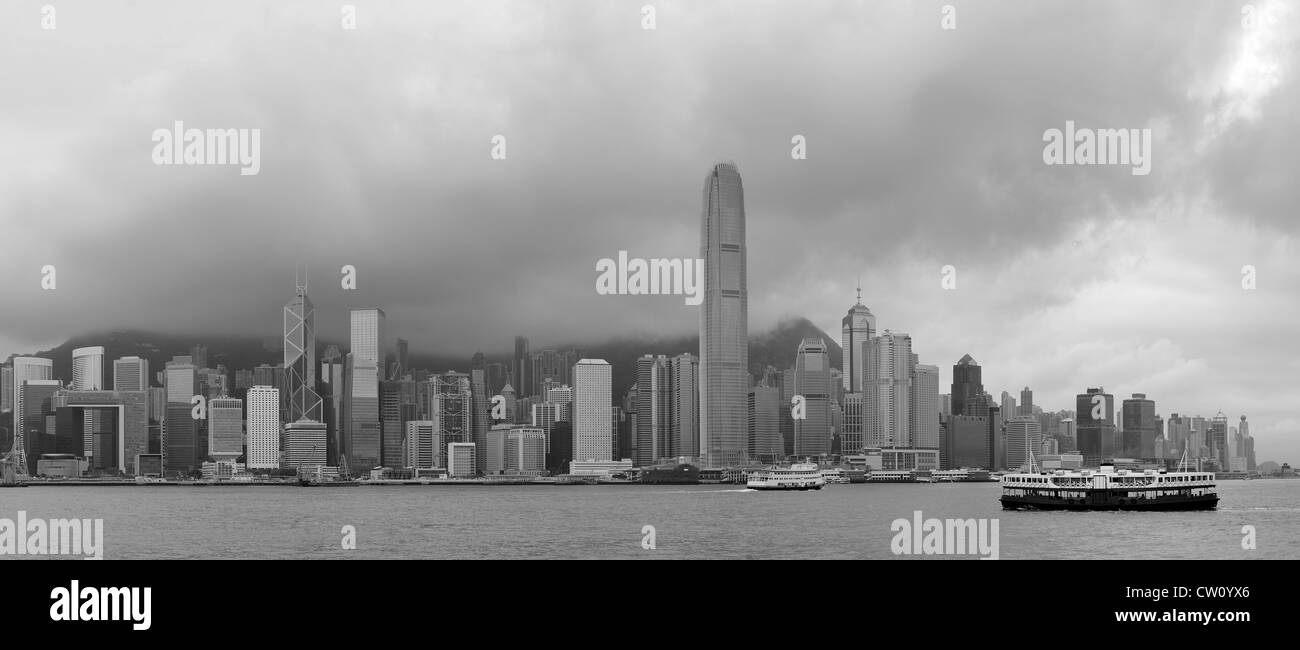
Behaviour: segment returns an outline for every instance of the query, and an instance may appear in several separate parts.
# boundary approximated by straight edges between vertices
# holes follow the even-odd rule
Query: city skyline
[[[318,48],[306,14],[229,8],[140,15],[92,6],[57,35],[112,49],[88,68],[39,32],[5,27],[0,51],[35,62],[13,72],[17,108],[0,120],[14,152],[0,166],[13,187],[0,198],[0,223],[20,245],[2,257],[0,350],[26,355],[85,332],[133,327],[163,331],[276,335],[294,265],[310,266],[319,338],[346,342],[348,309],[382,305],[391,331],[422,349],[499,352],[518,333],[538,343],[686,334],[697,330],[698,311],[668,297],[600,296],[591,291],[593,263],[617,251],[687,258],[698,251],[698,173],[713,160],[735,159],[746,179],[750,331],[759,335],[786,317],[807,317],[832,337],[862,279],[863,302],[884,329],[909,332],[946,387],[952,362],[968,352],[982,361],[990,393],[1030,386],[1046,409],[1068,408],[1086,387],[1103,386],[1119,399],[1143,392],[1161,413],[1247,413],[1266,458],[1300,455],[1297,344],[1296,188],[1285,179],[1295,126],[1294,31],[1270,24],[1246,31],[1236,6],[1187,2],[1179,11],[1103,1],[1065,25],[1048,7],[989,6],[948,34],[925,11],[887,6],[840,7],[852,34],[796,8],[776,6],[752,16],[744,4],[701,7],[645,33],[623,9],[513,8],[509,35],[497,30],[494,11],[455,4],[370,12],[357,36],[375,49]],[[150,164],[148,133],[178,119],[197,125],[263,128],[266,163],[254,178]],[[1043,165],[1041,135],[1068,122],[1104,127],[1152,127],[1155,153],[1150,175]],[[770,45],[789,30],[807,47],[776,55]],[[1095,42],[1113,36],[1112,57],[1059,44]],[[509,138],[509,159],[491,160],[489,142],[496,133]],[[714,31],[739,11],[753,30]],[[153,55],[159,33],[175,40],[165,63]],[[58,267],[58,289],[40,289],[44,265]],[[356,267],[356,291],[340,288],[340,268]],[[794,135],[807,137],[807,160],[789,156]],[[1243,289],[1242,266],[1258,269],[1258,287]],[[420,56],[424,29],[435,31],[433,56]],[[44,228],[32,215],[61,215],[59,229]],[[940,285],[947,264],[955,270],[955,289]],[[265,75],[251,86],[241,79],[252,66]],[[230,60],[211,60],[213,45],[232,51]],[[336,111],[324,122],[311,107],[329,105]],[[1157,20],[1168,29],[1152,35],[1139,30]],[[901,56],[914,64],[904,72],[888,62]],[[277,38],[249,35],[250,22]]]

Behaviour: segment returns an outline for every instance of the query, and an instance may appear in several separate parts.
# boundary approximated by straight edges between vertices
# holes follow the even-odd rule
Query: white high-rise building
[[[83,391],[98,390],[104,390],[104,383],[105,367],[104,363],[105,349],[100,346],[75,348],[72,353],[72,381],[69,387],[73,390]]]
[[[454,478],[467,478],[475,476],[477,472],[476,463],[476,447],[474,443],[461,443],[453,442],[447,444],[447,462],[448,476]]]
[[[915,363],[911,348],[911,339],[909,334],[886,331],[874,338],[867,347],[864,416],[868,447],[890,447],[911,448],[910,384]]]
[[[247,466],[251,469],[271,469],[278,468],[280,464],[280,434],[281,430],[279,398],[280,394],[278,387],[264,386],[253,386],[248,393],[248,435]]]
[[[29,381],[44,381],[53,379],[52,360],[38,357],[14,357],[13,362],[13,387],[14,391],[13,402],[13,447],[16,451],[17,465],[25,470],[28,466],[26,457],[23,404],[21,399],[23,384]]]
[[[919,364],[913,370],[910,394],[911,446],[918,449],[939,449],[939,370],[938,366]]]
[[[609,413],[612,403],[612,367],[602,359],[581,359],[574,368],[573,461],[612,461],[612,420]]]

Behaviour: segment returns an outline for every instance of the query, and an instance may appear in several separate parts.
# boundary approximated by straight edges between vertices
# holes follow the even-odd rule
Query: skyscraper
[[[1147,399],[1145,394],[1135,392],[1131,398],[1124,400],[1122,404],[1122,448],[1121,452],[1124,457],[1139,459],[1155,459],[1156,418],[1154,401]]]
[[[867,447],[911,447],[911,403],[910,386],[915,359],[911,349],[911,337],[905,333],[897,333],[886,330],[868,343],[866,355],[865,394],[865,417]]]
[[[415,418],[405,418],[402,407],[404,386],[405,382],[397,381],[380,381],[380,399],[381,443],[380,464],[388,468],[400,467],[404,450],[402,441],[405,431],[405,420]]]
[[[611,461],[612,427],[610,409],[612,402],[612,367],[603,359],[582,359],[575,365],[574,372],[573,461]]]
[[[75,348],[72,352],[72,381],[68,388],[77,391],[98,391],[104,389],[105,364],[105,349],[100,346]],[[83,412],[83,448],[85,456],[89,458],[95,456],[93,440],[94,432],[103,429],[102,412],[96,409],[88,409]]]
[[[564,368],[565,361],[564,356],[554,349],[546,349],[531,355],[530,384],[535,392],[529,396],[537,396],[543,394],[548,384],[560,385],[564,382],[567,374]]]
[[[1031,416],[1023,416],[1010,417],[1006,422],[1006,441],[1007,467],[1012,470],[1027,469],[1031,453],[1038,454],[1042,444],[1042,436],[1039,422]]]
[[[840,431],[841,445],[841,453],[848,455],[854,455],[861,454],[865,445],[865,394],[860,392],[845,393],[842,409],[842,426]]]
[[[939,445],[939,419],[940,415],[939,398],[939,367],[932,365],[916,365],[913,370],[910,394],[911,446],[920,449],[937,449]]]
[[[864,379],[864,345],[875,336],[876,320],[868,308],[861,304],[861,290],[859,285],[857,303],[851,307],[842,321],[842,376],[844,391],[852,393],[861,392]]]
[[[379,365],[373,358],[357,357],[350,353],[346,357],[345,427],[343,437],[342,451],[353,475],[365,475],[373,468],[380,465],[383,459],[382,452],[380,410]],[[340,458],[339,463],[343,463],[345,458]]]
[[[751,458],[765,462],[777,462],[784,454],[784,446],[780,430],[780,389],[776,387],[756,386],[750,390],[748,397],[749,401],[749,454]]]
[[[473,404],[473,392],[470,375],[456,372],[445,372],[419,384],[417,388],[419,401],[417,410],[419,419],[433,421],[435,428],[436,440],[438,447],[435,451],[444,462],[448,457],[448,445],[454,443],[474,443]]]
[[[634,460],[639,467],[651,467],[660,460],[674,455],[669,438],[670,431],[671,391],[667,356],[644,355],[637,360],[637,384],[638,388],[637,421],[637,456]],[[582,461],[586,458],[575,457]]]
[[[325,464],[327,449],[327,430],[323,422],[303,418],[284,425],[284,444],[282,465],[301,471],[305,468],[311,469]],[[398,449],[399,463],[401,454]]]
[[[1016,402],[1016,398],[1006,391],[1002,391],[1001,396],[1001,412],[1009,414],[1018,414],[1019,412]]]
[[[196,393],[196,367],[185,357],[177,357],[165,365],[166,408],[163,435],[163,455],[164,469],[167,474],[186,474],[199,468],[197,436],[197,422],[193,419],[191,399]]]
[[[556,405],[556,412],[555,416],[556,420],[569,420],[573,399],[573,387],[566,385],[554,386],[546,392],[545,402]]]
[[[105,349],[100,346],[75,348],[72,352],[72,381],[69,388],[73,390],[86,391],[104,389],[104,361]]]
[[[716,467],[739,463],[746,454],[749,379],[748,372],[746,222],[741,179],[735,164],[723,163],[715,166],[706,177],[703,198],[700,253],[705,269],[704,298],[700,308],[700,448],[706,465]]]
[[[510,430],[506,442],[505,457],[506,470],[523,473],[539,473],[545,469],[546,451],[546,442],[544,432],[537,428],[525,427],[518,427]]]
[[[794,419],[794,455],[799,456],[817,456],[830,453],[832,430],[830,407],[831,384],[829,354],[824,340],[817,338],[805,338],[801,341],[796,357],[794,393],[803,397],[805,412],[804,417]]]
[[[514,342],[514,355],[511,369],[512,375],[510,381],[515,389],[518,397],[527,397],[532,395],[528,385],[532,377],[531,366],[531,356],[529,352],[529,340],[522,336],[516,336]]]
[[[137,356],[128,356],[114,360],[113,375],[113,391],[147,391],[149,387],[149,365],[148,360]]]
[[[487,442],[487,433],[491,425],[490,418],[491,405],[488,398],[486,388],[485,371],[480,368],[473,368],[470,372],[470,382],[472,406],[471,411],[471,424],[473,440],[476,444],[478,449],[484,449]],[[478,467],[479,472],[485,471],[485,467]],[[483,459],[475,462],[484,463]]]
[[[403,465],[408,468],[417,469],[430,469],[441,466],[439,460],[440,445],[438,439],[435,422],[431,420],[414,420],[406,422],[405,450]]]
[[[1218,463],[1219,471],[1228,471],[1230,466],[1229,459],[1230,453],[1227,429],[1227,416],[1220,411],[1210,420],[1206,441],[1211,448]]]
[[[386,348],[385,329],[385,314],[382,309],[370,308],[366,309],[353,309],[350,313],[350,353],[358,360],[368,360],[374,362],[375,366],[380,369],[384,368]]]
[[[1191,424],[1190,419],[1177,413],[1172,413],[1167,421],[1166,448],[1166,458],[1180,458],[1185,451],[1191,457],[1195,457],[1194,450],[1190,449],[1189,442]]]
[[[396,338],[396,358],[390,375],[390,379],[397,380],[402,379],[411,369],[409,365],[409,343],[406,339],[400,338]]]
[[[685,353],[672,358],[670,362],[670,384],[672,392],[670,404],[670,435],[672,450],[675,455],[694,458],[699,456],[699,408],[698,389],[699,367],[698,360],[693,354]]]
[[[970,400],[977,398],[984,392],[981,376],[981,368],[970,355],[966,353],[953,368],[953,379],[951,397],[951,414],[955,416],[965,414],[967,405]]]
[[[314,308],[306,293],[306,281],[296,285],[295,296],[283,307],[283,366],[286,372],[286,390],[289,403],[287,407],[288,422],[295,422],[303,418],[321,422],[325,421],[322,400],[316,391],[316,343],[314,321]]]
[[[275,387],[258,385],[248,391],[248,421],[247,466],[251,469],[273,469],[279,467],[280,455],[280,419],[279,390]]]
[[[243,454],[243,400],[235,398],[221,397],[210,401],[208,405],[209,431],[209,454],[215,461],[232,460]]]
[[[1242,439],[1243,446],[1240,452],[1245,458],[1248,472],[1256,472],[1256,461],[1254,451],[1254,442],[1253,438],[1250,434],[1250,430],[1246,415],[1241,415],[1238,432]]]
[[[14,379],[13,368],[9,365],[0,366],[0,413],[11,411],[13,407],[14,393]]]
[[[51,416],[55,415],[54,396],[62,387],[58,380],[50,379],[36,379],[26,378],[18,386],[18,395],[15,402],[15,415],[22,415],[22,419],[14,418],[14,429],[17,434],[14,439],[15,449],[19,450],[16,458],[19,464],[29,475],[34,474],[41,454],[53,452],[55,436],[50,427]]]
[[[1026,385],[1020,393],[1020,406],[1014,413],[1014,415],[1034,416],[1033,401],[1033,391]],[[1005,412],[1008,419],[1013,418],[1013,412]]]
[[[1104,392],[1104,388],[1088,388],[1086,392],[1076,396],[1076,425],[1078,449],[1084,457],[1084,465],[1094,467],[1104,461],[1113,460],[1116,454],[1114,416],[1115,408],[1113,395]]]

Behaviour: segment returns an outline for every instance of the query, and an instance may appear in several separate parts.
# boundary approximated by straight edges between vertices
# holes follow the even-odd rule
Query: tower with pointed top
[[[864,366],[864,344],[872,339],[876,332],[876,318],[861,302],[861,289],[860,281],[857,290],[857,303],[851,307],[842,321],[842,379],[845,392],[856,393],[863,391]]]
[[[705,261],[704,298],[700,308],[699,400],[700,416],[699,445],[704,461],[709,467],[724,467],[739,463],[747,456],[748,420],[747,254],[746,245],[746,221],[741,178],[734,163],[716,164],[706,177],[701,223],[700,257]]]
[[[295,269],[295,295],[283,308],[283,366],[286,372],[287,394],[289,398],[287,422],[295,422],[304,418],[319,422],[324,422],[322,400],[316,391],[316,344],[314,328],[314,308],[306,293],[306,275],[300,280]]]

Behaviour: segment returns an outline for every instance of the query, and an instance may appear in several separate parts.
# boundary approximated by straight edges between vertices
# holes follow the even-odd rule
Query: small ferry
[[[1105,463],[1097,470],[1063,470],[1010,473],[1001,477],[1002,495],[1000,499],[1003,509],[1076,510],[1201,510],[1214,509],[1220,499],[1214,489],[1214,473],[1198,471],[1117,470],[1113,464]]]
[[[820,490],[826,482],[816,464],[810,463],[797,463],[787,467],[776,467],[752,473],[746,483],[747,488],[758,490]]]

